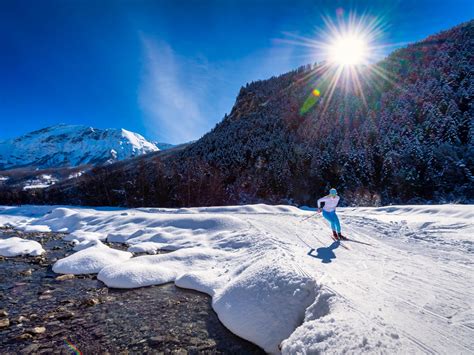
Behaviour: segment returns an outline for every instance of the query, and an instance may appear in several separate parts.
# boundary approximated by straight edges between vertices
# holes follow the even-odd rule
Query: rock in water
[[[34,334],[43,334],[46,330],[46,328],[42,326],[38,326],[40,327],[36,327],[32,328],[30,332]]]
[[[10,324],[10,322],[8,318],[4,318],[0,319],[0,329],[5,328],[7,328]]]

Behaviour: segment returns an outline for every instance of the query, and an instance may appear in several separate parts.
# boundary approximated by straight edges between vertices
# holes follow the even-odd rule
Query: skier
[[[334,239],[338,240],[341,239],[346,239],[341,233],[341,228],[339,220],[336,214],[336,208],[340,199],[335,188],[331,188],[328,195],[317,200],[317,204],[318,206],[318,210],[319,214],[322,210],[323,217],[328,220],[332,229]],[[321,203],[324,202],[323,208],[321,210]]]

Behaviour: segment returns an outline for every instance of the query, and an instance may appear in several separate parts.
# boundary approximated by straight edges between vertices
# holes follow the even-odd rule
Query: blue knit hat
[[[335,188],[331,188],[329,192],[329,194],[334,196],[337,195],[337,190]]]

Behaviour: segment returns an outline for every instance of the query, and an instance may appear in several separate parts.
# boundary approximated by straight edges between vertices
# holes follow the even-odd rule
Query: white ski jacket
[[[339,196],[335,196],[334,198],[328,195],[327,196],[320,198],[317,202],[318,208],[321,208],[321,202],[325,202],[325,204],[323,208],[323,210],[327,212],[331,212],[335,211],[337,206],[340,199],[340,197]]]

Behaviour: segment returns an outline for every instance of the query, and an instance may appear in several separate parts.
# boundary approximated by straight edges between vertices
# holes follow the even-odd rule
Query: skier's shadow
[[[328,247],[323,247],[316,249],[318,250],[312,249],[308,252],[308,255],[322,260],[322,263],[331,263],[331,260],[336,258],[336,256],[333,250],[338,248],[340,244],[340,242],[339,241],[335,241]],[[314,255],[314,251],[318,252],[316,253],[318,254]]]

